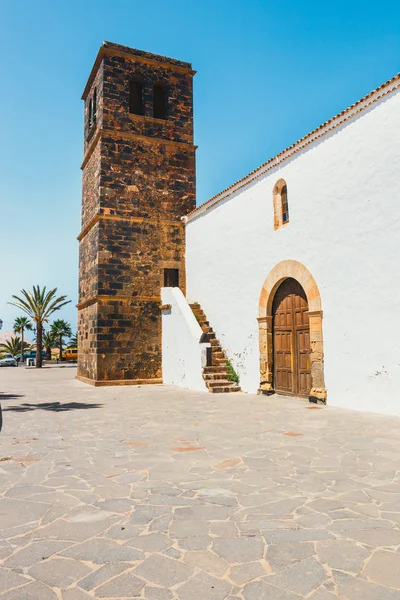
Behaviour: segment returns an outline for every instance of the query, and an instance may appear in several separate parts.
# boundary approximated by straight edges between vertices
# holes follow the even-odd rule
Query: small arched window
[[[285,180],[281,179],[274,185],[273,195],[274,217],[274,228],[275,230],[288,223],[289,221],[289,213],[288,200],[287,185]]]
[[[135,79],[130,81],[129,92],[129,112],[133,114],[140,115],[144,115],[143,90],[143,86],[141,81]]]
[[[97,89],[95,86],[93,94],[92,117],[92,121],[93,125],[95,125],[97,120]]]
[[[287,187],[285,184],[281,191],[281,196],[282,216],[282,224],[289,222],[288,197],[287,199]]]
[[[162,84],[157,83],[153,87],[153,117],[157,119],[167,119],[167,96],[165,88]]]
[[[91,97],[89,101],[88,114],[88,128],[90,131],[90,127],[91,129],[93,122],[92,124],[93,106],[93,102]]]

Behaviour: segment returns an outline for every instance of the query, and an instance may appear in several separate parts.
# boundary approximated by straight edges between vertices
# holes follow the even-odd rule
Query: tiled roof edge
[[[387,81],[347,108],[316,128],[293,144],[249,173],[202,204],[182,218],[185,223],[201,215],[237,191],[290,158],[295,154],[322,137],[326,135],[347,121],[355,117],[385,96],[391,93],[400,87],[400,72],[391,79]]]

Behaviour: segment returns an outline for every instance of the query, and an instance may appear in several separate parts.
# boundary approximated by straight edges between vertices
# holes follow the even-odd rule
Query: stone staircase
[[[242,391],[241,389],[234,381],[229,381],[228,376],[229,370],[227,364],[227,358],[206,316],[199,303],[192,303],[190,306],[204,334],[203,341],[208,341],[211,345],[211,351],[208,356],[207,366],[204,367],[203,373],[203,377],[210,392],[215,393],[225,393]]]

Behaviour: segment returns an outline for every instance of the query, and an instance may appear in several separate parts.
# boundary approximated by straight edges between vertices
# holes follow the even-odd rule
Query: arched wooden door
[[[277,289],[273,302],[273,336],[274,358],[274,387],[275,391],[282,394],[308,396],[311,389],[311,367],[310,356],[311,352],[308,310],[308,304],[305,292],[301,285],[294,278],[287,278]]]

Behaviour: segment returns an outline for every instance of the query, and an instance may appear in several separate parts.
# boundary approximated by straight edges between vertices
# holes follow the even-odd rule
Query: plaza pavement
[[[44,369],[0,369],[4,429],[0,437],[0,600],[74,600],[139,598],[145,600],[337,600],[400,600],[400,419],[317,406],[295,399],[238,394],[214,395],[160,386],[94,388],[75,381],[75,368],[61,367]]]

